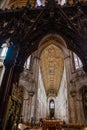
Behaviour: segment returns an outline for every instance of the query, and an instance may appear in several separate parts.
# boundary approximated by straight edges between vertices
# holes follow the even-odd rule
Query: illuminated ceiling
[[[61,50],[57,47],[54,45],[53,44],[49,45],[46,49],[44,49],[41,55],[41,70],[44,83],[44,84],[46,91],[47,95],[50,96],[54,95],[55,96],[57,95],[61,80],[63,71],[64,63],[63,54]]]
[[[26,5],[26,1],[28,0],[10,0],[8,6],[10,7],[14,6],[17,7],[21,7]]]
[[[7,7],[10,7],[8,8],[13,7],[19,7],[19,8],[23,6],[26,6],[27,2],[27,0],[10,0]],[[34,6],[36,1],[37,0],[29,0],[32,6]]]

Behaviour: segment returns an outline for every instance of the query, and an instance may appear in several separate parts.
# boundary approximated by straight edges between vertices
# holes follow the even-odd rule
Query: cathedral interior
[[[87,130],[87,0],[0,0],[0,130],[27,130],[31,129],[40,130],[68,130],[66,129],[75,130]]]

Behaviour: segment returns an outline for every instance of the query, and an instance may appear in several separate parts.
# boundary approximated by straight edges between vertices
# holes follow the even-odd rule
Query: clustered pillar
[[[32,77],[34,81],[32,85],[32,87],[33,87],[35,92],[33,98],[31,105],[32,105],[33,109],[33,111],[31,111],[31,116],[32,114],[34,118],[36,121],[37,114],[36,116],[37,112],[37,99],[38,85],[38,79],[39,71],[39,67],[40,57],[39,59],[38,55],[36,51],[33,55],[32,53],[33,57],[32,55],[33,60],[31,61],[33,61],[32,64],[32,69],[31,69],[33,74]]]

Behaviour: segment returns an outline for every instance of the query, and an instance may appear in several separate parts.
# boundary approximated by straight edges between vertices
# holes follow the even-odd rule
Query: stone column
[[[76,97],[77,105],[77,110],[78,122],[76,123],[84,123],[84,114],[83,110],[82,97],[81,93],[78,91],[77,92],[77,99]],[[75,86],[79,88],[80,85],[79,84],[78,82],[78,84],[79,86]],[[82,91],[82,90],[81,89],[81,91]]]
[[[29,122],[31,120],[31,116],[33,116],[32,113],[32,104],[33,100],[32,100],[35,93],[35,85],[34,84],[35,82],[33,78],[33,73],[31,71],[30,73],[29,86],[28,90],[29,100],[29,109],[28,107],[29,111],[28,110],[29,114]]]
[[[14,69],[16,61],[17,55],[18,57],[18,52],[19,52],[17,47],[13,46],[15,45],[10,45],[8,48],[8,50],[5,61],[4,60],[5,70],[1,86],[0,91],[0,126],[1,124],[0,128],[1,126],[0,130],[3,130],[4,128],[4,124],[5,120],[4,122],[5,119],[4,118],[7,104],[8,100],[8,97],[12,81]]]
[[[33,97],[35,93],[35,88],[34,81],[35,80],[31,79],[30,86],[29,85],[30,88],[28,92],[29,96],[29,100],[30,98],[29,103],[29,119],[30,121],[32,116],[33,117],[35,116],[31,113],[33,112],[32,107],[34,104],[34,102]]]
[[[31,118],[32,108],[32,100],[34,93],[35,87],[34,89],[35,86],[33,84],[34,82],[32,70],[32,58],[31,56],[30,67],[29,69],[24,76],[22,78],[20,82],[20,84],[21,84],[25,87],[24,100],[23,105],[23,109],[22,114],[24,118],[24,122],[29,122]]]
[[[73,110],[72,105],[71,97],[70,93],[70,89],[71,85],[70,81],[72,77],[71,72],[72,68],[71,67],[71,61],[72,63],[71,59],[72,61],[70,54],[70,50],[68,53],[68,57],[67,55],[64,59],[65,71],[66,71],[67,83],[67,95],[68,103],[67,101],[68,109],[68,117],[69,115],[68,119],[69,118],[68,120],[71,124],[72,120],[72,114],[71,114]]]
[[[35,98],[34,103],[34,117],[36,121],[37,113],[37,101],[38,87],[38,82],[39,70],[39,66],[40,58],[36,55],[38,54],[34,54],[33,65],[33,70],[34,82],[36,83],[32,84],[35,86],[35,93],[34,100]]]
[[[32,103],[33,95],[35,94],[31,93],[33,94],[28,94],[30,95],[29,108],[29,120],[31,120],[31,119],[32,115],[31,117],[32,113]]]
[[[73,120],[72,118],[73,123],[77,123],[78,122],[77,115],[77,111],[76,106],[77,108],[76,99],[76,89],[72,89],[71,91],[71,95],[73,100],[72,99],[73,105]]]
[[[22,116],[23,114],[23,120],[24,122],[28,122],[28,121],[29,117],[28,119],[29,113],[28,115],[29,111],[29,97],[28,92],[25,88],[24,96],[23,107]]]

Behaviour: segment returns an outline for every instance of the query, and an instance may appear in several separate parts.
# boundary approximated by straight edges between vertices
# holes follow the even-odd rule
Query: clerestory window
[[[30,55],[25,62],[24,67],[25,69],[29,69],[30,65],[30,61],[31,57]]]
[[[74,53],[73,54],[73,59],[74,65],[74,69],[76,69],[76,70],[82,67],[83,65],[79,57]]]

